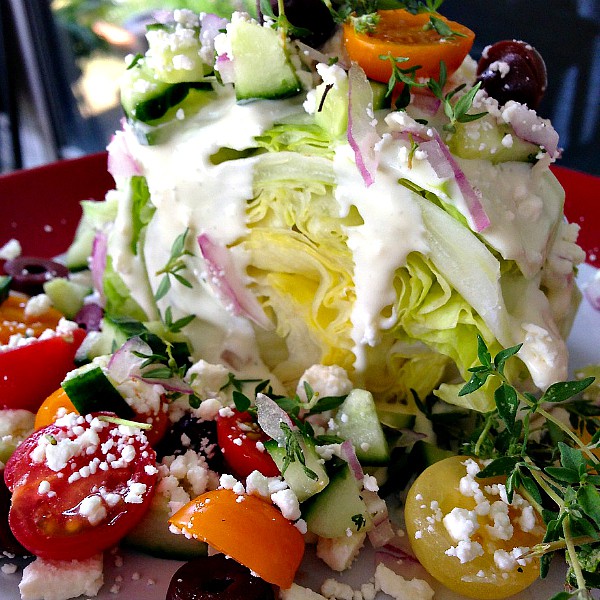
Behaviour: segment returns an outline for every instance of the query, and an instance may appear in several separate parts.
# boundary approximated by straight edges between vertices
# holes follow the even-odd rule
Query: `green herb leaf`
[[[588,377],[584,379],[554,383],[546,391],[539,402],[562,402],[580,393],[592,384],[596,378],[593,377]]]

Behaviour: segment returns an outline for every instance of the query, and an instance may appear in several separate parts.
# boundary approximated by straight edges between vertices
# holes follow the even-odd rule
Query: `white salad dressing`
[[[364,346],[374,346],[378,341],[381,330],[390,327],[396,320],[382,318],[382,311],[389,306],[393,310],[396,297],[393,282],[395,270],[405,265],[408,254],[414,250],[427,255],[428,247],[424,235],[425,231],[419,207],[413,197],[414,193],[397,183],[397,179],[388,167],[397,157],[394,146],[384,142],[381,146],[379,168],[374,183],[367,188],[355,165],[352,151],[347,144],[337,148],[334,164],[337,182],[335,194],[341,210],[340,216],[345,216],[352,205],[356,207],[364,223],[355,227],[346,227],[345,232],[348,236],[347,244],[352,251],[354,259],[354,279],[356,298],[352,311],[353,337],[355,344],[356,368],[360,372],[366,368]]]

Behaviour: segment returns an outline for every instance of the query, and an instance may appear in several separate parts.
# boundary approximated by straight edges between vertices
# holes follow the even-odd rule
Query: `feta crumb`
[[[88,559],[80,561],[75,560],[69,561],[52,561],[39,558],[24,568],[23,575],[19,588],[22,600],[65,600],[82,595],[91,596],[96,596],[103,584],[103,562],[102,555],[98,554]]]

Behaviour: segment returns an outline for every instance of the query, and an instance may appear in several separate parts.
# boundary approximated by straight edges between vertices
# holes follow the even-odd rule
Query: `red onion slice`
[[[255,297],[240,280],[235,269],[230,252],[226,247],[215,244],[207,234],[200,234],[197,239],[199,247],[204,259],[208,273],[208,281],[228,310],[237,316],[244,316],[250,319],[260,326],[266,329],[272,329],[272,324],[264,312],[260,304]]]
[[[378,165],[378,154],[376,148],[381,139],[376,130],[376,123],[373,112],[373,101],[372,90],[364,72],[357,64],[353,63],[348,72],[349,91],[348,96],[348,141],[355,155],[355,160],[360,173],[367,187],[373,184],[375,175]]]
[[[560,157],[560,151],[558,147],[559,137],[556,131],[548,120],[540,118],[537,113],[526,106],[517,102],[508,101],[502,111],[502,116],[504,120],[512,126],[516,136],[525,141],[531,143],[538,145],[545,149],[549,156],[553,159]]]
[[[192,387],[181,379],[177,377],[172,377],[168,379],[145,377],[143,373],[140,375],[132,376],[133,379],[137,379],[146,383],[156,385],[161,385],[165,390],[186,395],[190,395],[194,393],[194,391]],[[149,371],[154,367],[150,366],[143,372]]]
[[[490,221],[482,205],[480,192],[476,191],[472,186],[445,144],[437,131],[433,130],[434,139],[438,145],[446,164],[437,163],[435,167],[432,162],[432,166],[438,174],[436,167],[446,174],[450,168],[466,203],[468,214],[466,215],[470,225],[474,231],[480,232],[489,227]],[[424,147],[421,144],[420,148]]]
[[[362,484],[364,477],[364,472],[356,455],[356,453],[351,441],[348,439],[341,444],[340,451],[340,455],[348,464],[355,479]]]
[[[107,258],[107,234],[103,232],[97,232],[94,238],[92,246],[92,250],[89,264],[92,277],[93,286],[99,296],[102,306],[104,305],[105,301],[103,290],[103,276],[105,271]]]
[[[215,63],[215,70],[219,73],[221,80],[224,84],[235,83],[235,75],[234,64],[233,60],[229,58],[226,54],[218,56]]]
[[[258,423],[262,430],[270,437],[283,445],[286,440],[285,432],[281,429],[281,423],[284,423],[292,430],[296,429],[289,415],[273,400],[264,394],[260,393],[256,397],[255,402],[258,413],[257,417]]]
[[[125,135],[123,131],[117,131],[112,138],[107,148],[108,152],[107,167],[109,172],[115,180],[118,178],[128,178],[142,174],[140,167],[132,155],[128,147]]]
[[[225,29],[228,22],[227,19],[223,18],[211,13],[200,14],[201,24],[200,39],[202,46],[202,57],[214,57],[214,43],[215,37],[221,33],[221,31]]]
[[[146,359],[133,354],[137,352],[144,355],[150,355],[153,353],[150,346],[138,337],[133,337],[126,341],[111,357],[107,366],[110,377],[118,383],[122,383],[127,379],[133,377],[139,377],[141,373],[141,366]]]

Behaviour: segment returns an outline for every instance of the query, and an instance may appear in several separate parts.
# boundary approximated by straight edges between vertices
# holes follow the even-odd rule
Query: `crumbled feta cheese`
[[[103,583],[103,563],[102,554],[80,561],[52,561],[39,558],[24,568],[23,575],[19,588],[22,600],[65,600],[83,595],[90,597],[97,595]]]
[[[393,571],[383,564],[379,563],[376,568],[375,575],[375,587],[396,600],[431,600],[434,595],[434,591],[426,581],[416,578],[408,580]]]
[[[30,317],[35,317],[40,316],[46,313],[52,306],[52,302],[49,296],[45,294],[39,294],[32,297],[28,300],[24,310],[24,315]]]
[[[3,245],[0,249],[0,260],[11,260],[20,256],[22,252],[22,248],[19,241],[15,239],[11,239]]]

